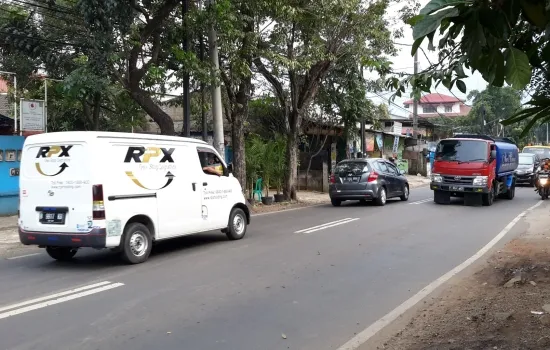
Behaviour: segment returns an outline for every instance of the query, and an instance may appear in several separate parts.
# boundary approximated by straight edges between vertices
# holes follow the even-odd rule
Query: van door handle
[[[209,184],[207,182],[202,182],[204,183],[201,185],[206,186]]]
[[[196,191],[196,183],[193,182],[192,185],[193,191]]]

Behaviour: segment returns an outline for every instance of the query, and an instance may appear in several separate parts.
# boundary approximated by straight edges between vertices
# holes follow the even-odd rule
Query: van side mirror
[[[491,150],[490,157],[491,161],[492,160],[496,159],[497,155],[497,154],[496,150]]]

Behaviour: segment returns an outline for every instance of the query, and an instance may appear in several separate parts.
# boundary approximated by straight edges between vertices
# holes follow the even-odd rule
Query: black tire
[[[491,206],[494,202],[494,187],[489,193],[483,194],[482,195],[482,202],[483,206]]]
[[[140,223],[131,223],[126,226],[122,239],[122,257],[127,263],[134,264],[144,263],[148,258],[152,249],[152,237],[149,229],[144,225]]]
[[[53,247],[48,246],[46,249],[47,254],[52,258],[59,261],[70,261],[74,257],[77,252],[77,248],[63,247]]]
[[[384,206],[386,204],[387,200],[387,195],[386,190],[384,187],[380,187],[378,194],[378,195],[375,201],[376,205],[380,206]]]
[[[511,187],[506,193],[505,195],[505,199],[512,200],[515,196],[515,190],[516,186],[515,182],[514,182]]]
[[[228,223],[228,227],[226,232],[226,236],[231,240],[237,240],[241,239],[245,236],[247,228],[247,220],[245,212],[239,208],[233,208],[233,210],[231,211]]]
[[[410,192],[409,191],[409,187],[406,183],[403,190],[403,195],[400,196],[400,199],[403,201],[408,201]]]
[[[341,200],[333,199],[331,199],[331,204],[335,207],[339,207],[341,204]]]

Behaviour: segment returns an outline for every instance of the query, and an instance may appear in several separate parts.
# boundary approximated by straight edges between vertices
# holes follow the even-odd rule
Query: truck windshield
[[[488,154],[486,142],[474,140],[443,140],[438,143],[436,154],[436,160],[456,161],[463,162],[472,162],[477,161],[482,162],[487,161]]]

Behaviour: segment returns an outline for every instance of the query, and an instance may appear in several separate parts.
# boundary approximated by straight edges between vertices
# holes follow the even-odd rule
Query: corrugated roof
[[[463,101],[455,97],[453,97],[437,93],[432,93],[424,96],[419,100],[419,103],[424,104],[433,104],[450,103],[463,102]],[[405,105],[409,105],[413,103],[415,101],[412,99],[408,100],[403,103]]]

